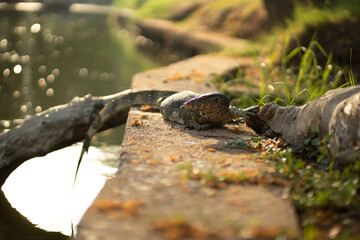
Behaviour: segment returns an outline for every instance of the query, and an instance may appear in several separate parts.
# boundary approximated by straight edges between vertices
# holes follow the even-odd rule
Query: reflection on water
[[[120,146],[105,147],[101,149],[91,148],[79,172],[75,187],[73,190],[73,181],[77,162],[73,160],[81,150],[81,143],[49,154],[47,156],[33,159],[24,163],[15,171],[11,175],[3,186],[3,190],[12,206],[40,228],[50,231],[59,231],[70,236],[71,232],[71,218],[75,226],[79,222],[84,212],[92,202],[102,187],[107,177],[113,175],[117,169],[117,161],[120,151]],[[112,158],[113,162],[109,162]]]
[[[108,19],[104,16],[72,15],[67,12],[53,13],[21,13],[0,11],[0,131],[15,127],[17,120],[46,109],[52,106],[66,103],[76,96],[82,96],[89,93],[93,95],[107,95],[129,88],[132,75],[146,69],[156,67],[154,63],[147,60],[136,52],[134,46],[121,31],[109,30]],[[105,180],[104,174],[113,174],[116,169],[116,162],[109,165],[109,161],[118,159],[119,149],[115,147],[108,149],[109,142],[119,146],[122,138],[121,128],[111,132],[106,138],[106,143],[98,141],[85,158],[80,170],[75,190],[72,194],[72,184],[78,156],[80,152],[80,145],[75,145],[40,158],[33,159],[20,166],[9,178],[2,188],[7,198],[13,207],[39,227],[49,231],[59,231],[65,234],[70,235],[71,215],[74,225],[78,222],[82,214],[101,188]],[[0,239],[8,239],[0,226]],[[18,214],[9,207],[6,211],[12,212],[8,217]],[[24,239],[13,235],[11,239]],[[48,239],[61,239],[57,237],[53,238],[48,235]],[[32,238],[27,239],[47,239],[38,237]],[[0,219],[1,223],[10,219]],[[6,202],[0,196],[0,200]]]
[[[77,95],[83,96],[89,92],[94,95],[102,95],[109,94],[126,89],[130,84],[131,76],[135,73],[155,65],[146,61],[140,56],[133,56],[134,52],[130,51],[125,44],[119,45],[119,41],[114,41],[106,31],[107,27],[106,19],[102,16],[80,17],[71,16],[67,13],[34,15],[34,14],[5,13],[1,12],[0,19],[0,101],[7,104],[0,104],[1,119],[20,118],[55,105],[67,102]],[[124,37],[120,33],[113,36]]]

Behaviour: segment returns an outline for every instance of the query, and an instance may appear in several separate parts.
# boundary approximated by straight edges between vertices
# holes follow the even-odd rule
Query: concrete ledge
[[[299,231],[296,214],[290,201],[282,199],[283,186],[261,186],[254,184],[221,184],[211,183],[211,175],[235,174],[256,175],[264,171],[273,171],[272,164],[263,160],[254,148],[228,148],[225,142],[232,142],[238,139],[247,139],[255,134],[246,126],[229,124],[224,127],[207,131],[187,130],[184,126],[164,121],[159,113],[142,111],[138,108],[132,108],[129,113],[120,159],[120,168],[115,177],[109,180],[79,224],[77,238],[91,240],[104,239],[247,239],[272,238],[284,233],[289,238],[299,238]],[[135,75],[133,79],[133,90],[151,89],[190,90],[201,93],[217,91],[208,81],[215,76],[249,64],[248,60],[235,59],[216,55],[207,55],[196,57],[158,69]],[[209,179],[196,177],[198,173],[209,173]],[[134,124],[135,120],[141,124]]]

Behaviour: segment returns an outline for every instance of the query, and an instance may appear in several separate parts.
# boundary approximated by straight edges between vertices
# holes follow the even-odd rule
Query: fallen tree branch
[[[322,96],[305,105],[301,106],[282,107],[273,103],[265,105],[258,114],[259,119],[263,121],[264,125],[258,124],[259,129],[269,127],[277,134],[283,138],[287,142],[291,144],[299,144],[305,142],[303,141],[316,133],[315,129],[318,128],[320,137],[331,135],[330,144],[330,149],[333,154],[341,156],[337,161],[346,161],[345,157],[351,153],[351,158],[355,157],[359,158],[358,148],[360,147],[360,86],[355,86],[328,91]],[[338,154],[346,152],[348,154]]]
[[[2,185],[10,173],[26,160],[39,156],[43,156],[55,150],[65,147],[82,140],[85,136],[90,125],[97,115],[100,110],[107,104],[113,100],[129,93],[130,89],[117,94],[101,97],[93,97],[89,95],[82,98],[75,98],[67,104],[54,107],[33,116],[26,120],[19,126],[11,130],[0,135],[0,185]],[[117,116],[111,119],[101,130],[104,130],[119,125],[126,122],[128,111],[129,109],[119,112]]]

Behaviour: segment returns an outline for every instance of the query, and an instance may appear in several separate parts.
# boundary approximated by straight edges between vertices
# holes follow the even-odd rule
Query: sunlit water
[[[73,15],[66,12],[48,13],[21,13],[0,11],[0,130],[15,127],[13,119],[22,119],[26,116],[42,111],[52,106],[66,103],[76,96],[83,96],[89,93],[93,95],[103,95],[112,94],[128,88],[133,74],[157,66],[137,52],[126,31],[116,29],[115,23],[109,23],[107,16]],[[12,206],[37,226],[48,231],[59,231],[67,235],[71,234],[71,220],[76,225],[84,212],[102,187],[107,177],[112,176],[116,170],[123,130],[118,129],[97,141],[86,156],[81,166],[75,188],[73,190],[73,180],[81,145],[77,144],[41,157],[27,161],[11,174],[2,189]]]
[[[37,226],[48,231],[60,231],[67,235],[71,235],[71,219],[75,226],[80,220],[85,211],[95,198],[105,182],[106,179],[114,174],[116,170],[116,161],[121,149],[117,146],[113,146],[109,149],[103,148],[90,148],[90,154],[85,159],[79,172],[75,187],[73,188],[73,182],[77,162],[74,160],[81,150],[81,144],[76,145],[51,153],[44,157],[33,159],[23,164],[8,178],[6,183],[2,188],[7,198],[14,208],[15,208]],[[108,160],[112,160],[112,164]]]

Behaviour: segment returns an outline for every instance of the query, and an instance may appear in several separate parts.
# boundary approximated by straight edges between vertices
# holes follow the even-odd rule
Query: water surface
[[[125,30],[117,29],[116,22],[104,15],[88,15],[72,14],[66,11],[60,12],[25,13],[0,11],[0,131],[15,127],[17,120],[42,111],[52,106],[66,103],[76,96],[83,96],[89,93],[93,95],[109,95],[129,88],[131,79],[134,74],[158,66],[138,52]],[[68,236],[71,232],[71,220],[76,224],[85,210],[97,194],[107,177],[113,175],[116,170],[122,136],[122,128],[101,135],[85,157],[79,173],[76,186],[73,192],[72,183],[81,146],[77,144],[42,157],[27,161],[11,174],[2,189],[11,205],[38,227],[50,231],[61,232]],[[0,239],[11,231],[2,232],[4,228],[0,227]],[[5,210],[10,212],[9,218],[17,214],[9,207]],[[8,219],[0,219],[2,224],[7,224]],[[42,238],[33,239],[54,239],[48,235]],[[10,236],[14,239],[21,239],[21,237]]]

